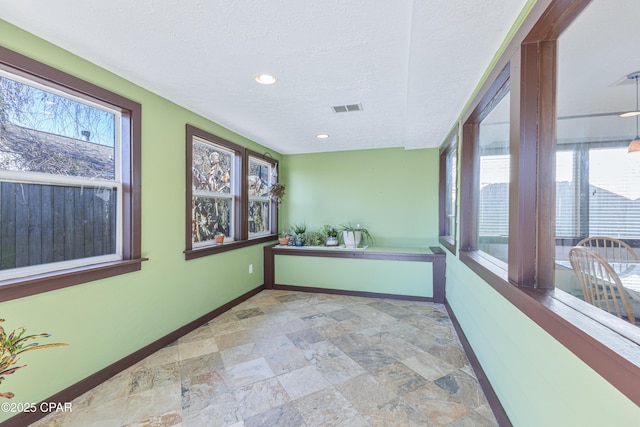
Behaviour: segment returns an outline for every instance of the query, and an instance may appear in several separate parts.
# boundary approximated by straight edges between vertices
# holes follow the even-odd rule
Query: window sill
[[[546,290],[518,287],[508,282],[506,271],[499,268],[487,258],[476,252],[460,251],[460,259],[512,304],[635,403],[640,405],[640,390],[637,386],[640,382],[640,327],[634,326],[622,320],[604,313],[600,310],[557,289]]]
[[[454,255],[456,254],[456,243],[455,239],[451,236],[439,236],[439,242],[446,248]]]
[[[0,302],[7,301],[63,288],[132,272],[140,270],[142,261],[147,261],[146,257],[137,259],[111,262],[91,265],[53,272],[30,276],[0,281]]]
[[[194,249],[189,249],[184,251],[186,261],[202,257],[233,250],[264,243],[271,242],[277,239],[277,234],[271,234],[273,235],[262,236],[246,240],[236,241]]]
[[[507,264],[497,259],[487,255],[480,251],[470,251],[460,250],[459,256],[461,261],[487,282],[491,284],[502,281],[508,284],[508,277]]]

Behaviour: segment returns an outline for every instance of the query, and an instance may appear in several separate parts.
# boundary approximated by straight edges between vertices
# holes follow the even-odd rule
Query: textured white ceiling
[[[443,140],[527,0],[293,0],[287,1],[227,0],[118,0],[104,1],[58,0],[0,0],[1,18],[93,62],[133,82],[257,142],[285,154],[390,147],[420,148],[437,146]],[[260,72],[274,74],[279,80],[272,86],[257,85],[253,77]],[[330,106],[361,103],[364,111],[349,113],[334,113]],[[329,133],[329,140],[316,140],[317,133]]]

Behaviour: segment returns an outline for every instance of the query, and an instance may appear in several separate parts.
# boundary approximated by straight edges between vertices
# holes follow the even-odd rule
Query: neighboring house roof
[[[58,175],[75,176],[104,179],[113,179],[115,175],[114,148],[78,139],[48,133],[22,127],[9,123],[4,123],[0,128],[0,169],[15,171],[23,171],[49,173]]]

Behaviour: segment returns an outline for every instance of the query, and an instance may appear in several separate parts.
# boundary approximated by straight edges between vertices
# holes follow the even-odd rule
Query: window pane
[[[249,157],[248,190],[249,203],[248,210],[248,225],[249,237],[254,237],[258,235],[265,235],[271,233],[271,200],[269,194],[269,189],[274,180],[272,175],[273,169],[272,164],[253,157]]]
[[[249,197],[269,197],[268,193],[271,182],[271,164],[249,157],[249,162],[248,187],[249,193]]]
[[[597,307],[601,307],[580,278],[593,278],[594,274],[583,276],[572,269],[569,259],[570,249],[584,238],[603,236],[628,243],[632,248],[614,252],[595,249],[617,272],[624,289],[610,300],[640,299],[640,287],[628,281],[631,276],[640,276],[639,269],[631,273],[619,265],[620,257],[634,256],[640,246],[640,156],[628,152],[627,147],[637,134],[636,117],[621,117],[620,113],[636,110],[636,83],[626,76],[639,71],[638,64],[628,63],[628,53],[640,35],[640,27],[620,25],[624,17],[640,15],[640,2],[627,2],[624,9],[612,9],[607,1],[594,0],[561,35],[558,42],[557,120],[556,261],[555,282],[557,287]],[[609,312],[614,316],[618,316],[611,302]],[[576,264],[578,269],[590,264]]]
[[[0,182],[0,212],[2,220],[0,224],[0,270],[3,270],[112,254],[116,254],[117,231],[116,220],[117,190],[113,188],[95,187],[79,187]]]
[[[446,214],[448,221],[447,229],[449,237],[455,235],[455,231],[456,225],[455,221],[456,217],[456,204],[457,166],[457,148],[453,148],[447,156],[447,186],[448,190],[446,196],[446,208],[447,206]]]
[[[640,239],[640,158],[629,154],[626,147],[611,149],[589,149],[589,235],[602,235],[625,239]]]
[[[458,141],[455,135],[448,143],[449,144],[441,154],[441,167],[445,168],[444,175],[444,182],[440,182],[440,191],[443,196],[443,206],[440,206],[441,215],[440,218],[440,236],[445,238],[440,241],[451,250],[454,250],[453,246],[449,247],[449,245],[455,245],[456,221],[456,205],[457,161],[457,148],[454,144]]]
[[[249,201],[249,231],[250,235],[260,234],[264,234],[270,231],[270,213],[271,203],[264,201]]]
[[[231,180],[233,175],[233,165],[234,153],[221,147],[196,139],[193,140],[192,182],[193,190],[203,190],[216,193],[230,194],[232,186]]]
[[[123,254],[123,227],[130,225],[123,217],[123,210],[133,207],[122,203],[123,197],[130,201],[131,193],[122,194],[121,162],[130,160],[130,153],[122,154],[120,141],[122,117],[129,114],[126,109],[108,108],[88,96],[81,98],[54,83],[56,79],[51,75],[51,87],[5,71],[0,71],[0,279],[10,279],[48,273],[92,264],[122,260]]]
[[[116,114],[57,94],[52,91],[41,89],[0,75],[0,130],[0,169],[15,172],[36,172],[67,176],[115,180]]]
[[[231,199],[227,198],[194,197],[192,208],[192,222],[193,226],[192,231],[192,241],[195,243],[212,242],[217,232],[223,234],[228,238],[233,238],[230,220],[232,216],[232,208]]]
[[[510,167],[509,144],[509,93],[507,93],[479,125],[479,153],[480,159],[479,182],[479,203],[478,222],[479,226],[478,249],[506,262],[508,254],[509,198]]]

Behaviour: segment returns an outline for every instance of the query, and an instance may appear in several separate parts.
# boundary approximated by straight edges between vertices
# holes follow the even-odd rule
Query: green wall
[[[437,244],[438,222],[438,169],[439,153],[437,149],[405,150],[401,148],[321,153],[284,156],[282,177],[287,185],[287,193],[281,211],[281,226],[288,227],[295,223],[305,222],[309,228],[316,229],[325,224],[339,225],[348,223],[359,224],[367,228],[374,238],[376,246],[393,246],[424,247]]]
[[[0,390],[15,392],[14,402],[38,402],[69,386],[263,283],[263,254],[261,245],[223,253],[190,261],[184,261],[185,197],[185,123],[189,123],[259,152],[265,152],[264,148],[92,64],[0,20],[0,44],[8,48],[121,94],[142,104],[142,255],[150,260],[142,264],[142,271],[7,302],[0,303],[0,318],[7,319],[3,326],[9,331],[24,325],[30,333],[48,332],[53,335],[47,342],[69,342],[69,347],[48,349],[26,353],[20,361],[29,366],[7,376]],[[253,275],[248,273],[248,264],[254,265]],[[0,413],[0,422],[11,414]],[[277,160],[281,156],[272,152]]]
[[[640,409],[632,402],[556,340],[506,300],[496,291],[457,259],[447,254],[447,299],[514,426],[576,427],[601,426],[632,427],[640,425]]]

